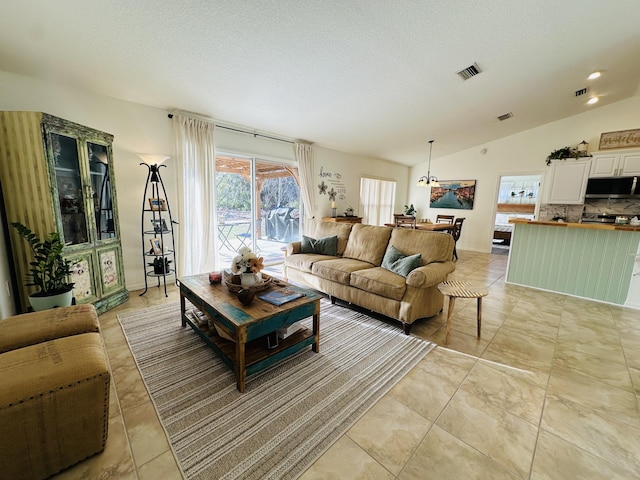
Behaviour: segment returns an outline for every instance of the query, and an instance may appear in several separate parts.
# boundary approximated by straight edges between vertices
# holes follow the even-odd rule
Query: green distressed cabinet
[[[112,154],[113,135],[41,112],[0,112],[0,179],[8,224],[17,221],[28,226],[41,237],[54,230],[60,232],[65,244],[64,256],[73,262],[72,279],[74,283],[74,296],[77,303],[92,303],[100,313],[124,302],[129,296],[125,286]],[[11,246],[15,269],[18,278],[22,308],[26,311],[28,294],[32,292],[23,284],[32,257],[26,242],[10,229]]]

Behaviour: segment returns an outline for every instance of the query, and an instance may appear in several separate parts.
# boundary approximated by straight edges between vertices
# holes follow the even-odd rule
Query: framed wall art
[[[438,187],[431,186],[430,203],[430,208],[441,208],[471,210],[473,208],[475,193],[476,180],[440,180]]]

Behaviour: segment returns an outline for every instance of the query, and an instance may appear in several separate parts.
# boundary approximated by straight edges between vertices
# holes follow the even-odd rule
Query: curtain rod
[[[215,124],[214,122],[215,127],[229,130],[250,135],[257,137],[261,137],[291,144],[296,143],[293,141],[257,133],[235,128],[230,127],[223,125]],[[173,118],[173,114],[169,113],[167,118]]]

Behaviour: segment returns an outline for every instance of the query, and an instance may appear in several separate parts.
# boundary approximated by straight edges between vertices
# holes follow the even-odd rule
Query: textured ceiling
[[[97,93],[157,107],[189,111],[266,132],[309,141],[346,152],[374,156],[412,165],[426,161],[429,139],[435,139],[433,159],[639,94],[640,66],[640,10],[637,0],[394,0],[190,0],[56,0],[5,1],[0,16],[0,70],[47,79]],[[484,72],[464,82],[454,73],[476,62]],[[594,108],[584,104],[591,93],[603,96]],[[586,81],[587,75],[598,68],[606,72],[599,80]],[[574,91],[589,86],[589,95],[575,98]],[[513,111],[512,119],[499,123],[496,116]]]

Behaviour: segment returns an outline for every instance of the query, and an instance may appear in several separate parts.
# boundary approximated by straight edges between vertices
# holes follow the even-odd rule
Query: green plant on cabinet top
[[[552,151],[546,160],[546,164],[550,165],[552,160],[557,160],[570,158],[574,158],[576,159],[580,157],[580,152],[575,148],[568,147],[565,147]]]

